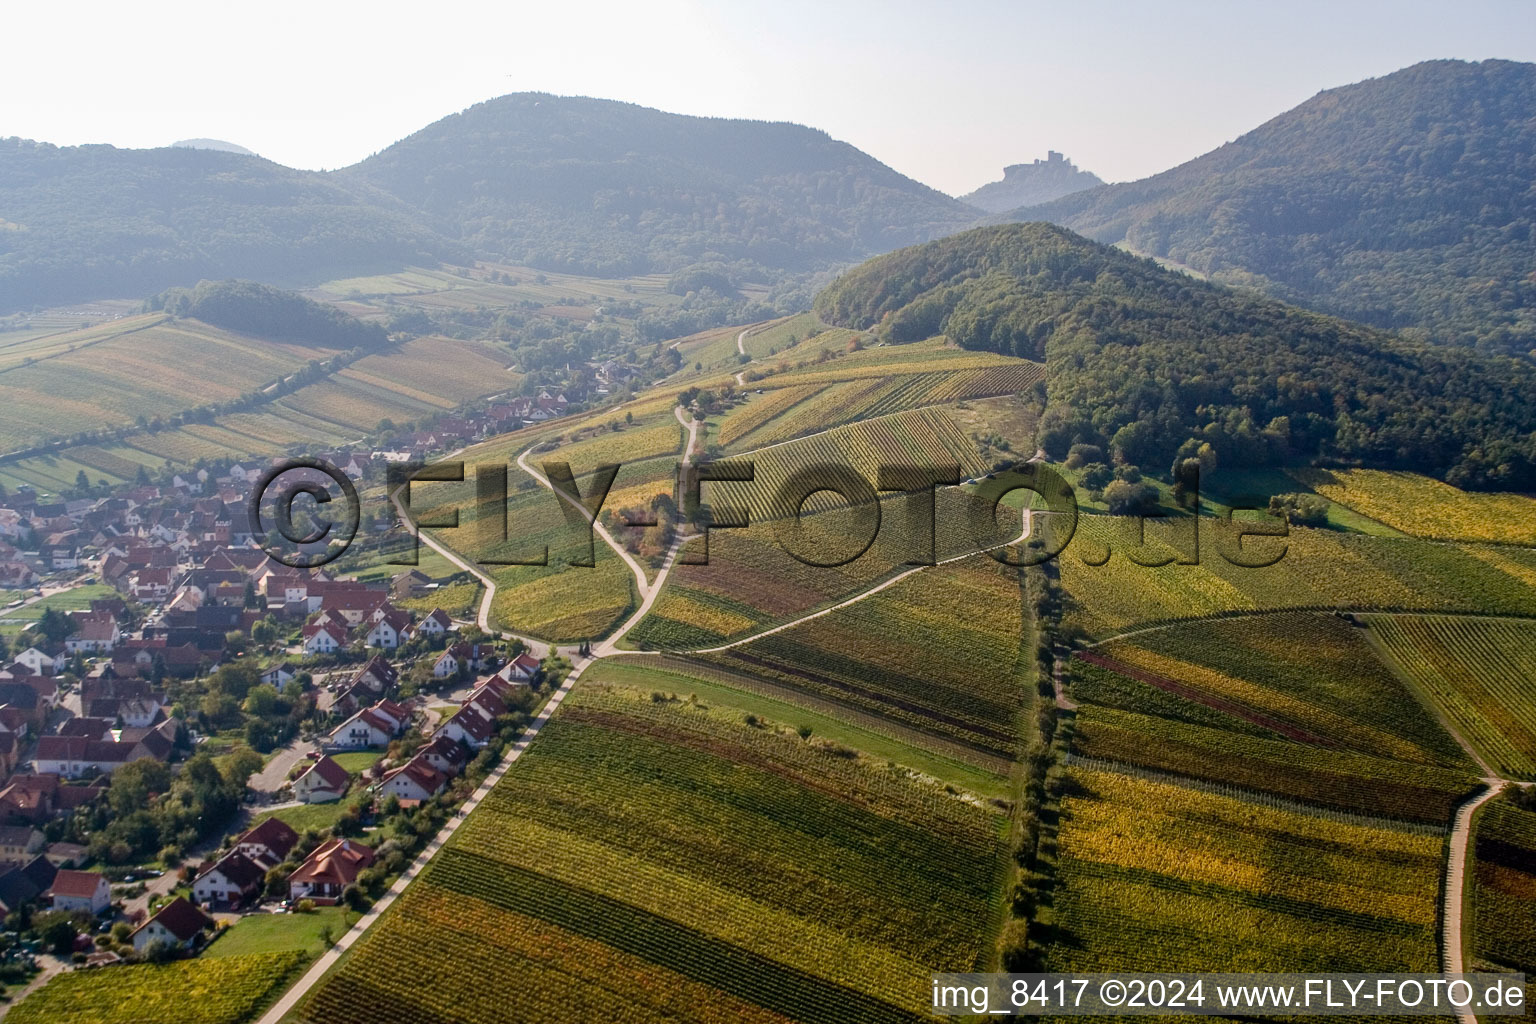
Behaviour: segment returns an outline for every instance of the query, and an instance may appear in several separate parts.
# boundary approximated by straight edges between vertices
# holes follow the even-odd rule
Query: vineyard
[[[958,464],[964,474],[984,473],[972,444],[941,411],[921,409],[852,424],[784,445],[753,452],[749,455],[756,468],[753,482],[716,484],[719,503],[748,507],[753,521],[790,517],[797,513],[792,501],[778,492],[795,472],[821,466],[853,470],[873,488],[880,465],[926,467]],[[804,503],[807,511],[832,508],[843,501],[822,492]]]
[[[780,443],[815,431],[888,414],[961,400],[1017,393],[1028,389],[1041,375],[1043,368],[1038,364],[1018,361],[1004,366],[972,370],[931,372],[857,378],[828,385],[801,384],[772,391],[731,414],[722,422],[721,443],[728,446],[739,441],[748,448]]]
[[[141,1024],[152,1021],[175,1021],[179,1024],[244,1024],[294,981],[312,957],[304,953],[286,952],[186,960],[164,965],[137,964],[113,967],[97,971],[69,971],[58,976],[10,1010],[8,1019],[16,1024]]]
[[[958,744],[1003,761],[1017,755],[1018,717],[1028,702],[1015,669],[1022,629],[1019,585],[1012,573],[983,556],[921,571],[864,600],[784,631],[717,654],[699,656],[705,662],[889,720],[946,746]]]
[[[1471,901],[1473,945],[1477,957],[1529,975],[1536,974],[1536,916],[1531,913],[1532,900],[1536,900],[1536,813],[1518,809],[1511,801],[1501,799],[1491,802],[1477,815],[1474,832],[1476,864]]]
[[[1228,971],[1431,971],[1436,963],[1436,915],[1442,839],[1439,835],[1310,815],[1146,778],[1077,764],[1063,805],[1051,945],[1044,970],[1201,971],[1217,964]]]
[[[1536,546],[1536,499],[1520,494],[1465,492],[1432,478],[1413,473],[1354,469],[1350,470],[1294,470],[1291,475],[1327,498],[1408,534],[1430,538]]]
[[[27,355],[26,360],[0,369],[0,444],[8,449],[91,428],[131,425],[138,417],[168,416],[185,409],[234,398],[299,369],[309,360],[331,356],[331,351],[242,337],[195,322],[147,315],[92,330],[68,333],[65,349]]]
[[[1204,520],[1199,564],[1170,564],[1154,568],[1135,564],[1127,556],[1135,550],[1134,521],[1089,514],[1080,518],[1075,536],[1059,560],[1064,588],[1077,600],[1065,622],[1095,639],[1154,623],[1206,617],[1229,612],[1295,608],[1465,612],[1522,616],[1536,615],[1536,550],[1511,547],[1491,550],[1484,545],[1458,546],[1292,527],[1288,538],[1248,540],[1244,549],[1271,554],[1285,544],[1283,557],[1265,569],[1233,566],[1217,552],[1210,520]],[[1166,542],[1171,526],[1147,523],[1147,546],[1136,554],[1144,561],[1173,556],[1189,547]],[[1103,559],[1107,547],[1111,555],[1105,564],[1089,564]],[[1178,525],[1188,535],[1187,519]]]
[[[1214,711],[1271,736],[1407,762],[1470,770],[1474,767],[1454,739],[1440,727],[1421,701],[1379,661],[1364,631],[1341,617],[1317,613],[1280,613],[1234,619],[1202,621],[1174,626],[1107,643],[1079,657],[1099,664],[1100,682],[1082,696],[1091,701],[1104,690],[1103,677],[1115,673],[1136,696],[1121,696],[1110,704],[1125,710],[1157,714],[1146,695]]]
[[[790,555],[778,542],[772,524],[758,522],[746,528],[711,532],[708,545],[708,565],[676,563],[660,598],[627,639],[645,649],[682,650],[710,646],[738,638],[866,589],[901,566],[879,543],[854,561],[835,567],[808,566]],[[827,514],[807,517],[807,530],[838,533],[837,515]],[[695,539],[682,549],[685,557],[703,558],[703,542]]]
[[[1457,803],[1477,786],[1475,771],[1411,763],[1241,731],[1224,722],[1201,721],[1199,715],[1175,717],[1086,703],[1077,712],[1073,751],[1081,756],[1242,788],[1344,812],[1440,825],[1447,823]]]
[[[301,1019],[336,1024],[377,1020],[488,1022],[506,1019],[506,991],[517,992],[519,1020],[631,1020],[896,1021],[921,1019],[928,970],[967,970],[979,962],[999,874],[1002,818],[895,769],[743,716],[739,711],[585,683],[405,896],[311,995]],[[506,984],[483,984],[488,972]]]
[[[1371,616],[1370,629],[1390,658],[1410,682],[1428,694],[1461,733],[1499,770],[1509,778],[1536,779],[1536,622],[1467,617],[1463,616]]]

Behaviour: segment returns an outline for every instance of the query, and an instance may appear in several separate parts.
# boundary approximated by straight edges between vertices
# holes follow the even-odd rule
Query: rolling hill
[[[1409,329],[1427,339],[1523,355],[1536,347],[1536,194],[1536,65],[1494,60],[1477,63],[1445,60],[1422,63],[1376,79],[1326,91],[1210,153],[1142,181],[1110,185],[1004,215],[1003,220],[1048,220],[1094,239],[1181,264],[1222,282],[1256,287],[1276,297],[1381,327]]]
[[[1049,400],[1038,439],[1052,457],[1063,457],[1073,442],[1099,443],[1129,463],[1162,468],[1176,455],[1208,442],[1226,467],[1318,460],[1437,471],[1457,486],[1518,490],[1536,488],[1536,368],[1522,360],[1430,345],[1196,279],[1045,223],[981,228],[876,258],[842,276],[816,298],[817,313],[828,323],[860,329],[877,326],[888,340],[904,343],[943,333],[963,347],[1045,360]]]
[[[438,231],[513,262],[602,274],[674,269],[709,260],[743,261],[775,269],[800,270],[853,259],[941,235],[973,222],[978,211],[914,181],[823,132],[794,124],[683,116],[615,101],[527,93],[502,96],[440,120],[338,175],[373,186],[420,210]]]
[[[255,157],[203,149],[120,150],[105,144],[64,148],[15,138],[0,140],[0,312],[103,297],[142,297],[175,285],[195,285],[199,279],[240,277],[291,285],[346,274],[360,274],[438,260],[463,251],[421,227],[413,213],[383,193],[332,176],[295,170]]]

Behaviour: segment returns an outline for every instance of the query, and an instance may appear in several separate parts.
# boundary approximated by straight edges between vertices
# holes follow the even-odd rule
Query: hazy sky
[[[1349,0],[942,3],[775,0],[765,3],[634,0],[622,3],[262,3],[18,3],[0,8],[0,132],[65,144],[101,142],[136,148],[202,136],[228,139],[292,167],[333,168],[354,162],[446,114],[502,93],[531,90],[622,99],[677,112],[794,121],[819,127],[933,187],[959,194],[1000,176],[1001,166],[1059,150],[1110,181],[1143,177],[1205,152],[1325,89],[1435,57],[1536,59],[1536,5],[1526,0],[1354,3]]]

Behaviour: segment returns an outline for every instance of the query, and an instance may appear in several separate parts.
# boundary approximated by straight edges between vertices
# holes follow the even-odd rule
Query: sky
[[[1525,0],[1262,2],[1255,0],[908,2],[630,0],[623,3],[290,3],[13,3],[0,10],[0,133],[65,145],[100,142],[146,148],[196,136],[229,140],[289,166],[327,170],[355,162],[441,117],[502,93],[530,91],[620,99],[681,113],[793,121],[823,129],[912,177],[954,195],[1001,177],[1001,167],[1059,151],[1111,182],[1141,178],[1207,152],[1321,91],[1435,58],[1536,60],[1536,6]]]

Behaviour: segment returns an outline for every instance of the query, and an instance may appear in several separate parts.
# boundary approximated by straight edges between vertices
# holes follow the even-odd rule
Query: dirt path
[[[473,575],[481,584],[483,593],[477,613],[476,625],[488,634],[521,640],[528,648],[531,655],[542,660],[551,651],[551,645],[531,637],[504,630],[496,630],[490,624],[490,614],[496,591],[496,583],[492,578],[472,563],[460,556],[428,534],[421,532],[409,515],[401,498],[405,484],[390,496],[401,522],[417,539],[460,569]]]
[[[1462,973],[1464,968],[1462,927],[1465,883],[1471,825],[1477,810],[1500,793],[1507,784],[1506,780],[1486,777],[1484,790],[1466,801],[1457,809],[1450,834],[1442,912],[1442,970],[1446,973]],[[1469,1008],[1457,1011],[1457,1018],[1465,1024],[1476,1024],[1476,1016]]]
[[[555,488],[544,474],[533,468],[526,460],[533,449],[529,448],[518,456],[517,464],[537,482],[542,486],[556,493],[560,498],[580,511],[591,525],[593,529],[623,560],[630,568],[635,577],[637,589],[643,599],[649,595],[653,586],[648,580],[643,567],[623,546],[616,541],[605,527],[595,519],[580,501],[568,494]]]
[[[729,643],[714,647],[669,653],[716,653],[732,649],[781,632],[860,602],[890,587],[915,574],[931,568],[954,563],[984,552],[996,550],[1010,545],[1024,542],[1029,537],[1032,527],[1032,515],[1029,509],[1022,509],[1023,524],[1019,537],[980,551],[973,551],[938,561],[930,566],[916,566],[899,573],[841,602]],[[619,652],[613,653],[655,653],[651,652]]]

